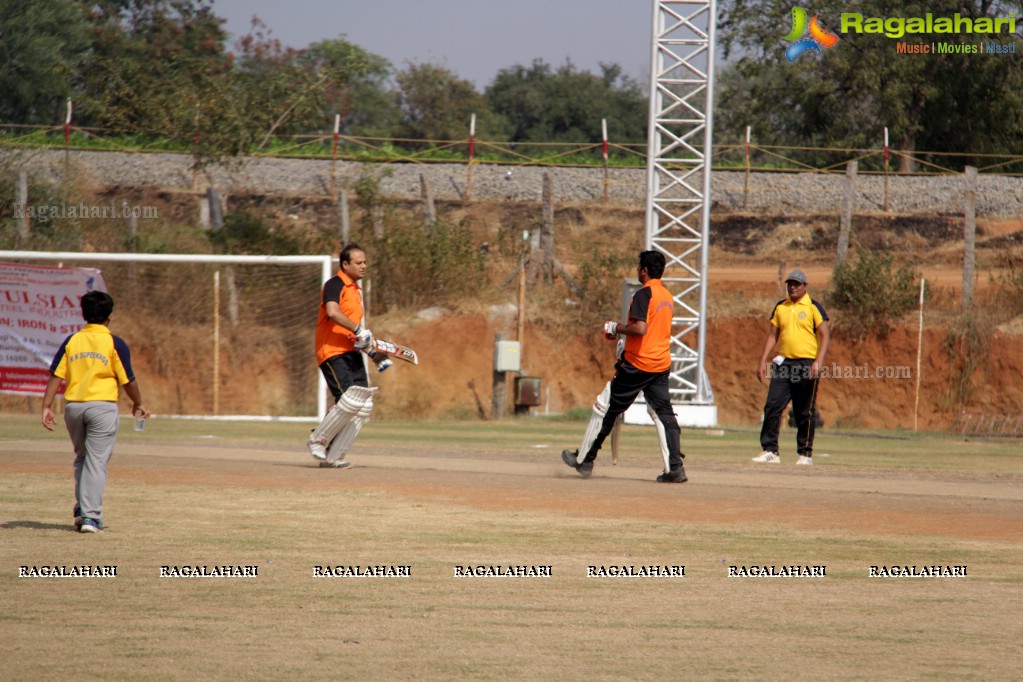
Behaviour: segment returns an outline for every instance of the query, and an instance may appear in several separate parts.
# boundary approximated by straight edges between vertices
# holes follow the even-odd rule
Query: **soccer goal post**
[[[315,360],[314,337],[321,285],[333,275],[332,256],[270,256],[0,251],[0,262],[56,268],[93,268],[100,270],[107,290],[116,301],[110,330],[127,341],[132,352],[132,363],[150,407],[160,417],[294,421],[315,421],[327,411],[327,390]],[[51,358],[38,358],[46,368]]]

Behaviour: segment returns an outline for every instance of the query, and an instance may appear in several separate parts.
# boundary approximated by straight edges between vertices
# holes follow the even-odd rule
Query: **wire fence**
[[[512,142],[469,137],[455,140],[367,137],[330,133],[317,133],[271,137],[267,144],[246,154],[253,157],[315,159],[380,162],[493,164],[526,166],[643,168],[646,164],[646,144],[624,144],[604,140],[581,143],[549,142]],[[1023,155],[893,150],[886,146],[865,149],[832,147],[760,145],[751,140],[744,144],[714,144],[711,159],[713,169],[787,173],[842,174],[850,161],[857,161],[861,175],[928,175],[961,173],[965,165],[975,166],[980,174],[1023,176]],[[158,136],[95,127],[0,124],[0,147],[155,153],[194,154],[194,148]]]
[[[963,411],[958,416],[952,431],[960,434],[967,435],[992,436],[1012,436],[1016,437],[1023,436],[1023,414],[1003,413],[971,412]]]

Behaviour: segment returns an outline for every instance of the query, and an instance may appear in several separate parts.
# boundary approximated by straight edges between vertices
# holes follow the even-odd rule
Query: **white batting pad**
[[[327,413],[309,437],[307,441],[307,446],[313,457],[319,460],[323,460],[327,457],[326,446],[338,435],[346,420],[346,414],[340,409],[340,399]]]
[[[666,434],[664,426],[659,417],[648,404],[647,409],[648,414],[653,421],[657,432],[658,440],[664,463],[664,473],[670,472],[669,451],[666,439]]]
[[[593,406],[593,411],[589,422],[584,433],[579,449],[577,457],[577,462],[582,463],[586,455],[593,444],[600,430],[605,415],[609,406],[611,386],[609,381],[602,392],[597,398]]]
[[[358,386],[352,386],[346,391],[338,402],[338,406],[345,416],[344,421],[338,433],[327,449],[326,461],[333,462],[340,461],[353,444],[364,423],[369,421],[373,407],[373,396],[378,389],[377,387],[369,388]]]

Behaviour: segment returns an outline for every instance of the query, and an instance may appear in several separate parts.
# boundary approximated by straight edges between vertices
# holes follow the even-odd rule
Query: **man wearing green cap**
[[[771,325],[757,369],[757,379],[761,384],[768,373],[768,359],[775,353],[770,365],[769,390],[765,405],[760,439],[762,451],[753,461],[763,463],[780,463],[778,442],[781,417],[788,403],[792,402],[797,430],[797,465],[811,465],[814,433],[813,415],[820,372],[830,343],[829,317],[821,303],[811,298],[807,292],[807,278],[803,270],[795,269],[786,278],[787,298],[776,304],[770,320]]]

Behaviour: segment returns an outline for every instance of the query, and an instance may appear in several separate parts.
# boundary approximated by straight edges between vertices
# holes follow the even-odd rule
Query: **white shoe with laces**
[[[758,456],[753,458],[752,461],[762,463],[780,463],[780,458],[777,453],[770,451],[764,451]]]
[[[796,463],[798,465],[811,465],[813,464],[811,456],[800,455]]]

